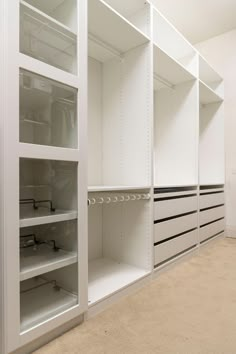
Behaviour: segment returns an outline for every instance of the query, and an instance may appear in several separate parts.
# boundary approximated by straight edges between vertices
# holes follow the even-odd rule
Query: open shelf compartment
[[[216,185],[225,183],[225,164],[224,141],[224,105],[221,101],[217,103],[213,103],[200,106],[200,126],[199,149],[199,171],[200,185]]]
[[[33,159],[21,158],[20,161],[20,227],[30,226],[73,219],[77,219],[77,172],[78,164],[74,162],[57,161]]]
[[[151,46],[147,43],[123,53],[122,59],[116,57],[103,62],[99,55],[89,59],[88,66],[88,185],[100,187],[111,186],[129,187],[150,186],[151,182],[151,92],[149,88],[151,83],[152,77],[150,60]],[[99,26],[104,26],[103,30],[109,36],[117,35],[121,42],[126,41],[127,35],[122,36],[116,28],[116,22],[109,25],[101,20],[96,11],[91,15],[96,17],[95,24],[90,18],[92,30],[97,30],[95,25],[99,20]],[[103,8],[105,5],[99,1],[92,0],[91,3]],[[106,12],[112,11],[105,7]],[[128,50],[128,46],[123,49]]]
[[[153,38],[154,44],[162,50],[171,58],[172,58],[185,68],[188,72],[197,77],[198,73],[198,64],[197,53],[194,48],[163,16],[163,15],[153,8]]]
[[[215,71],[203,57],[199,55],[199,78],[203,84],[211,90],[215,95],[216,96],[218,96],[218,101],[219,99],[223,100],[224,96],[224,86],[222,77]]]
[[[88,3],[88,14],[89,48],[89,56],[104,62],[112,58],[122,56],[122,54],[143,44],[150,40],[145,35],[118,13],[111,8],[107,3],[101,0],[90,0]]]
[[[52,319],[70,309],[71,309],[79,304],[78,289],[78,268],[77,263],[48,273],[43,276],[37,277],[23,281],[20,286],[20,307],[21,329],[21,333],[27,332],[49,320]]]
[[[50,18],[46,18],[43,13],[35,9],[26,2],[20,2],[20,52],[34,58],[56,67],[62,70],[75,74],[77,73],[77,36],[73,33],[54,21],[50,21]]]
[[[223,98],[219,95],[209,86],[200,80],[199,83],[199,96],[200,102],[203,106],[204,105],[212,103],[221,102],[223,101]]]
[[[122,196],[139,196],[140,192],[130,193],[125,192],[109,193],[89,193],[89,199],[96,199],[97,203],[93,205],[89,205],[89,237],[88,241],[89,261],[89,305],[93,305],[99,301],[111,295],[145,276],[149,274],[151,270],[151,261],[149,255],[151,251],[151,242],[152,233],[150,228],[151,222],[151,204],[148,196],[147,189],[141,192],[147,195],[147,199],[122,201]],[[103,199],[105,203],[100,203]],[[119,201],[115,201],[117,197]],[[108,203],[111,198],[112,201]]]
[[[23,281],[43,274],[78,262],[78,258],[77,253],[78,253],[77,228],[77,220],[68,221],[35,226],[31,227],[21,228],[20,233],[20,280]]]
[[[128,2],[125,0],[105,0],[105,2],[125,18],[130,22],[142,32],[148,36],[150,35],[150,3],[144,0],[129,0]]]
[[[75,89],[24,70],[20,70],[20,142],[31,144],[37,144],[42,145],[76,149],[78,147],[77,104],[77,90]]]
[[[154,46],[154,185],[158,187],[165,187],[194,185],[198,183],[198,84],[196,78],[162,51],[158,47]]]

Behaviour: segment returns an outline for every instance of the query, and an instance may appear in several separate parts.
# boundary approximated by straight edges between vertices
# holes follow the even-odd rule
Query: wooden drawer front
[[[222,231],[224,231],[225,227],[225,219],[221,219],[223,220],[220,220],[208,225],[201,228],[200,229],[200,242],[201,242],[213,236]]]
[[[211,194],[201,195],[200,198],[200,209],[202,209],[218,205],[224,204],[224,193],[217,193],[215,194]]]
[[[160,263],[180,253],[197,244],[198,241],[197,230],[192,231],[181,236],[175,238],[169,241],[164,242],[154,247],[155,251],[155,265]]]
[[[224,217],[225,212],[224,210],[224,206],[220,206],[222,207],[218,207],[211,209],[200,212],[200,225],[204,225],[205,224],[221,218]]]
[[[155,220],[158,220],[166,218],[173,216],[190,212],[197,210],[198,205],[197,204],[197,196],[193,196],[193,197],[182,198],[159,201],[154,203],[154,214]]]
[[[181,233],[194,228],[198,226],[197,213],[193,213],[195,214],[192,214],[177,218],[154,224],[154,241],[155,243]]]

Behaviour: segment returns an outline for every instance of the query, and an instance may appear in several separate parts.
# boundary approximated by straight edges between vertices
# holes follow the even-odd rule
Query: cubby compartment
[[[43,13],[35,8],[30,6],[28,2],[20,2],[20,52],[41,61],[60,69],[75,74],[77,73],[77,36],[67,28],[62,26],[56,22],[50,20],[50,17],[45,17]],[[47,1],[48,5],[50,8],[51,1]],[[41,4],[41,1],[34,1],[38,4]],[[42,4],[47,3],[43,1]]]
[[[215,97],[218,97],[218,100],[223,100],[224,94],[224,87],[223,80],[219,74],[209,65],[202,56],[199,56],[199,78],[203,87],[205,87],[205,91],[211,92],[212,96],[215,95]]]
[[[144,0],[132,0],[127,2],[126,0],[105,0],[104,2],[108,4],[110,6],[122,16],[126,19],[142,32],[147,35],[149,36],[150,34],[150,3]]]
[[[23,281],[43,274],[53,270],[59,269],[78,262],[78,255],[77,257],[78,249],[78,237],[77,220],[70,220],[72,221],[67,221],[29,227],[21,228],[20,233],[20,280]]]
[[[196,50],[192,46],[163,16],[163,15],[153,8],[153,38],[154,44],[158,47],[170,57],[174,59],[177,62],[190,73],[195,76],[199,75],[198,74],[198,62]]]
[[[30,159],[20,158],[20,226],[22,227],[38,225],[75,219],[77,218],[77,163],[71,162]]]
[[[20,309],[21,329],[21,333],[24,333],[52,319],[79,304],[78,287],[78,268],[77,263],[63,268],[21,282],[20,287]]]
[[[154,46],[154,186],[161,187],[196,185],[198,182],[198,84],[195,78],[162,51],[158,47]]]
[[[35,144],[68,148],[78,148],[77,102],[77,90],[68,86],[62,84],[45,78],[27,71],[21,69],[20,74],[20,142],[31,144]]]
[[[89,204],[88,225],[89,229],[88,242],[89,274],[89,304],[92,305],[140,279],[150,273],[151,269],[151,257],[150,259],[152,238],[151,219],[152,218],[149,192],[147,191],[136,191],[129,193],[126,191],[115,193],[89,193]]]
[[[224,184],[225,174],[225,164],[224,141],[224,106],[222,102],[214,103],[204,104],[200,105],[200,127],[199,150],[199,181],[200,185],[211,185]]]
[[[142,187],[149,187],[151,183],[151,95],[150,88],[151,73],[150,58],[151,48],[145,37],[121,21],[120,17],[107,8],[102,2],[91,0],[90,4],[89,21],[90,41],[89,52],[89,74],[88,83],[89,87],[88,100],[88,184],[95,190],[105,186]],[[123,36],[116,28],[117,24],[128,26],[127,33]],[[99,11],[104,12],[104,23],[103,16],[99,17],[93,6]],[[115,15],[114,21],[108,26],[107,22],[112,20]],[[117,36],[118,42],[112,36]],[[99,37],[99,43],[95,38]]]
[[[51,1],[43,0],[26,0],[20,2],[22,3],[26,2],[25,3],[30,5],[50,17],[72,30],[72,31],[76,33],[77,31],[77,0],[49,0]]]

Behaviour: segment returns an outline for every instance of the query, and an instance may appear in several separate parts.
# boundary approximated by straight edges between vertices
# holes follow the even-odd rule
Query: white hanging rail
[[[121,194],[105,196],[93,197],[89,197],[88,200],[88,204],[89,206],[97,204],[105,204],[116,203],[134,201],[144,200],[148,200],[150,199],[150,195],[149,193],[145,194],[146,193],[142,194]]]

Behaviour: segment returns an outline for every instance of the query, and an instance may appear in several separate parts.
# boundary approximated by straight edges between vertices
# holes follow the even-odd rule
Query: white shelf
[[[219,95],[212,89],[202,81],[200,80],[199,79],[200,89],[199,87],[200,95],[200,103],[203,104],[207,104],[221,102],[223,101],[223,98]]]
[[[147,190],[151,188],[151,186],[89,186],[88,188],[88,192],[105,192],[120,191],[124,191],[141,190]]]
[[[77,296],[74,295],[62,289],[59,291],[54,290],[51,283],[46,285],[42,286],[21,294],[21,332],[25,332],[60,314],[73,307],[77,305],[78,301]]]
[[[42,159],[52,160],[65,161],[78,162],[79,160],[79,152],[77,149],[63,148],[47,146],[34,144],[20,143],[19,146],[19,157],[23,158]]]
[[[89,56],[94,58],[103,62],[115,56],[118,56],[128,51],[149,41],[149,38],[139,30],[130,22],[126,20],[126,19],[104,2],[100,0],[92,0],[88,2],[88,11],[89,17],[88,24],[89,38],[90,36],[89,47]]]
[[[200,80],[202,80],[206,84],[218,82],[222,82],[223,79],[202,56],[199,56],[199,60],[200,74],[199,72]]]
[[[41,11],[37,8],[22,0],[20,2],[22,7],[30,14],[33,14],[37,19],[41,20],[47,25],[53,28],[58,31],[67,36],[69,36],[74,39],[76,39],[76,35],[78,35],[67,26],[58,21],[52,17],[46,14],[45,12]]]
[[[196,77],[192,74],[181,64],[173,58],[171,57],[164,51],[154,44],[154,79],[156,75],[160,77],[160,81],[156,80],[154,81],[154,85],[155,91],[163,87],[168,86],[170,87],[181,83],[196,79]],[[166,86],[162,81],[167,83]]]
[[[59,249],[58,251],[54,251],[51,247],[45,244],[41,244],[43,245],[37,246],[37,250],[34,250],[32,246],[24,249],[22,249],[20,259],[20,280],[23,281],[60,268],[73,264],[77,262],[77,255],[74,253],[66,251]]]
[[[55,210],[57,211],[53,212],[52,212],[48,209],[44,208],[40,208],[36,210],[32,209],[25,211],[21,210],[20,215],[20,227],[25,227],[38,225],[51,223],[65,221],[72,220],[77,218],[77,212],[75,211]]]
[[[77,88],[79,87],[79,80],[78,76],[75,75],[48,64],[44,62],[34,58],[22,53],[19,53],[19,67],[28,71],[30,71],[41,76],[43,76],[55,81],[65,84],[72,87]]]
[[[109,259],[101,258],[89,262],[89,278],[88,291],[89,305],[93,305],[100,300],[105,298],[127,286],[130,285],[143,277],[147,276],[149,272],[139,268],[122,263],[119,263]]]

